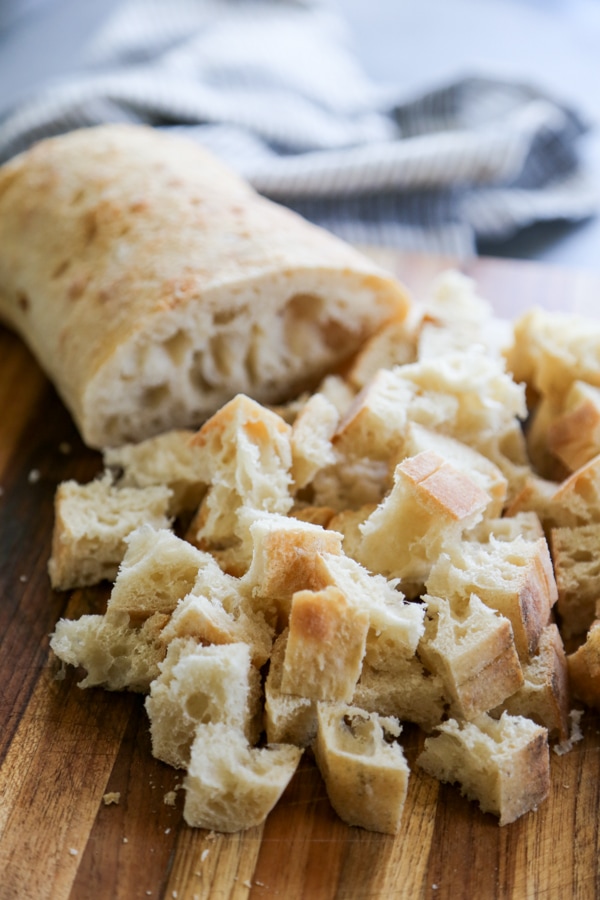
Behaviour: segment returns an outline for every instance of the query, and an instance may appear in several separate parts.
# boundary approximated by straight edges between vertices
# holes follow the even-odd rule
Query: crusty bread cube
[[[522,667],[524,679],[523,685],[516,693],[505,699],[493,713],[495,715],[505,711],[514,716],[524,716],[531,719],[548,730],[549,736],[562,741],[568,739],[570,699],[566,656],[559,630],[555,624],[550,624],[543,630],[539,640],[538,650],[529,663],[524,663]]]
[[[194,431],[181,429],[166,432],[137,443],[105,449],[103,455],[105,468],[118,472],[118,486],[145,487],[164,484],[171,490],[170,513],[176,516],[185,511],[192,511],[197,508],[205,491],[208,479],[201,452],[192,442]]]
[[[577,470],[561,483],[552,495],[549,501],[546,513],[546,517],[541,519],[545,526],[560,527],[572,527],[600,521],[600,454]]]
[[[489,494],[490,500],[486,510],[486,516],[492,517],[501,515],[507,495],[507,480],[500,469],[489,459],[471,447],[455,439],[423,427],[415,423],[408,423],[403,448],[405,456],[412,457],[427,451],[436,452],[449,463],[468,476],[483,490]]]
[[[126,611],[116,610],[102,615],[84,615],[76,620],[59,619],[50,641],[50,647],[58,658],[68,664],[85,668],[88,674],[78,685],[82,688],[101,686],[109,690],[147,691],[152,680],[159,674],[159,664],[165,656],[166,647],[162,637],[162,632],[169,618],[167,614],[154,613],[142,623],[133,623]]]
[[[123,609],[134,617],[144,618],[155,612],[172,613],[179,600],[185,597],[194,586],[200,569],[207,561],[207,555],[166,529],[157,530],[148,524],[133,531],[125,540],[127,548],[108,601],[108,609]]]
[[[265,726],[267,741],[272,744],[287,743],[307,748],[315,738],[317,727],[317,701],[307,697],[282,692],[281,684],[285,651],[289,633],[287,627],[278,637],[274,643],[269,663],[269,668],[265,684]]]
[[[500,541],[492,539],[487,543],[465,542],[447,547],[447,552],[441,555],[433,567],[426,585],[429,594],[444,597],[452,601],[468,598],[473,592],[488,606],[497,611],[511,621],[517,653],[522,661],[529,661],[537,649],[540,634],[549,621],[551,609],[557,598],[557,589],[548,547],[544,538],[534,541],[517,538],[512,541]]]
[[[140,488],[127,487],[119,488],[113,485],[110,475],[106,474],[101,478],[83,485],[68,480],[58,486],[55,496],[55,514],[51,556],[48,567],[52,587],[61,590],[96,584],[105,579],[113,581],[126,550],[125,537],[146,522],[159,529],[170,527],[168,509],[172,491],[163,485]]]
[[[203,646],[191,638],[173,640],[168,646],[166,657],[159,665],[160,673],[152,682],[145,706],[149,717],[153,756],[177,768],[185,768],[189,762],[191,747],[198,724],[224,722],[242,731],[250,743],[256,743],[260,733],[261,688],[259,671],[252,665],[248,646],[242,643],[217,646]]]
[[[278,801],[294,774],[302,755],[302,749],[291,745],[270,745],[260,748],[252,748],[241,730],[225,723],[211,723],[198,726],[191,750],[189,767],[184,781],[185,797],[183,816],[188,825],[227,833],[240,831],[261,824]]]
[[[600,522],[572,528],[554,528],[551,532],[551,547],[558,592],[557,610],[560,616],[562,633],[567,637],[585,633],[594,620],[596,603],[600,598]]]
[[[587,705],[595,709],[600,709],[600,620],[596,619],[592,624],[586,635],[584,643],[575,651],[567,656],[569,682],[573,695]]]
[[[402,455],[404,436],[411,411],[418,422],[424,420],[431,427],[451,419],[455,414],[457,404],[453,396],[440,395],[438,403],[427,395],[418,395],[413,384],[404,377],[405,367],[401,366],[391,370],[380,369],[357,396],[341,420],[333,437],[334,445],[342,456],[366,457],[382,461],[395,460]]]
[[[207,644],[226,644],[243,642],[249,645],[254,665],[260,668],[268,659],[273,639],[273,628],[265,619],[261,612],[254,609],[248,597],[241,591],[239,579],[222,572],[218,565],[209,554],[205,554],[204,564],[199,570],[192,590],[177,606],[164,632],[164,641],[169,641],[178,637],[193,637],[199,642]]]
[[[323,585],[332,585],[338,588],[355,606],[368,611],[369,623],[364,661],[376,667],[387,664],[388,658],[413,657],[424,629],[424,609],[422,604],[405,602],[404,597],[394,584],[382,576],[372,574],[354,560],[342,555],[320,554],[316,561],[316,570],[320,573]]]
[[[542,396],[530,413],[525,434],[528,456],[532,470],[538,475],[548,480],[560,482],[569,475],[569,470],[551,451],[548,444],[548,435],[549,429],[560,413],[560,403],[554,396],[548,397]]]
[[[399,829],[408,787],[409,768],[401,747],[397,742],[401,729],[397,719],[387,718],[345,704],[319,703],[317,736],[313,746],[318,767],[323,777],[330,802],[341,819],[348,824],[384,833],[395,834]]]
[[[424,749],[417,759],[417,765],[442,782],[459,783],[462,792],[468,799],[478,801],[481,810],[499,816],[499,825],[506,825],[539,806],[547,797],[550,784],[549,751],[546,729],[523,717],[513,717],[505,713],[497,720],[484,713],[472,722],[461,722],[451,719],[437,727],[439,734],[425,739]]]
[[[446,696],[444,685],[440,676],[425,669],[417,656],[407,657],[390,655],[386,661],[387,665],[380,669],[371,666],[365,661],[351,702],[355,706],[387,716],[394,716],[403,721],[413,722],[428,731],[441,722],[446,714],[449,700]]]
[[[290,517],[266,513],[253,516],[249,529],[253,549],[250,567],[240,582],[241,590],[251,595],[255,608],[264,610],[267,615],[274,611],[283,619],[287,620],[293,594],[299,590],[314,590],[323,586],[322,576],[316,565],[319,553],[341,554],[342,536],[333,530],[326,530],[319,526]]]
[[[471,720],[502,702],[522,685],[524,680],[514,642],[511,623],[484,605],[474,593],[465,601],[452,603],[439,597],[425,595],[424,599],[426,610],[425,631],[419,646],[419,657],[431,671],[438,673],[444,682],[446,695],[450,700],[450,713],[453,717]]]
[[[359,550],[359,561],[373,572],[401,580],[402,589],[406,592],[426,581],[433,563],[447,546],[459,542],[463,532],[472,527],[480,520],[490,500],[489,495],[476,485],[472,480],[433,451],[426,451],[403,461],[396,466],[394,487],[382,503],[360,527],[363,537]]]
[[[316,393],[310,397],[294,421],[291,434],[292,468],[292,475],[295,491],[303,488],[312,481],[317,471],[335,463],[336,459],[331,440],[339,421],[339,413],[335,406],[322,394]]]
[[[208,420],[194,437],[192,443],[201,453],[202,463],[207,473],[209,488],[185,537],[203,550],[220,550],[233,548],[237,551],[240,565],[249,564],[252,550],[246,527],[240,526],[239,513],[244,509],[287,514],[293,503],[290,493],[292,460],[290,443],[291,427],[277,415],[244,395],[238,395]]]
[[[289,635],[285,652],[281,684],[282,692],[318,699],[347,701],[351,698],[360,673],[370,619],[367,610],[356,606],[336,587],[330,586],[318,591],[299,591],[293,595],[289,624]]]
[[[514,342],[507,354],[508,365],[516,381],[525,382],[542,395],[554,397],[557,401],[565,396],[574,381],[580,380],[600,387],[600,322],[589,317],[548,311],[533,307],[525,313],[514,324]]]
[[[348,373],[348,381],[358,390],[362,389],[376,374],[381,369],[389,369],[417,361],[417,345],[419,330],[424,310],[419,308],[414,304],[408,316],[402,320],[394,319],[386,323],[365,342],[356,356]]]
[[[549,424],[546,437],[548,449],[569,471],[575,471],[600,453],[600,388],[578,380],[573,382],[565,397],[563,406],[559,414]]]

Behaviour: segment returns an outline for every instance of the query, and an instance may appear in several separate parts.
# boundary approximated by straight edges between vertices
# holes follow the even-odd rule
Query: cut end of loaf
[[[173,428],[198,426],[237,393],[244,393],[263,403],[280,403],[316,386],[322,378],[352,356],[374,330],[391,317],[404,315],[408,304],[400,287],[390,280],[370,275],[334,275],[335,298],[331,296],[331,273],[327,273],[328,291],[319,290],[319,271],[308,276],[295,274],[273,276],[266,285],[248,285],[228,289],[228,303],[220,305],[220,297],[204,298],[202,306],[191,302],[184,308],[157,312],[150,327],[123,340],[111,357],[100,367],[83,398],[80,418],[83,438],[91,446],[102,448],[141,440]]]

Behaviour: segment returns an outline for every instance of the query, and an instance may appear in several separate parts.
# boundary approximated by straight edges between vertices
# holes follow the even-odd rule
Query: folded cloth
[[[598,199],[579,163],[578,143],[588,126],[577,112],[530,85],[472,76],[407,99],[401,90],[374,85],[363,73],[350,50],[342,21],[322,2],[307,0],[128,0],[114,14],[90,46],[85,66],[67,79],[52,82],[6,113],[0,121],[0,160],[4,160],[43,137],[80,127],[113,121],[137,122],[184,132],[206,145],[246,177],[258,190],[355,243],[378,244],[464,256],[475,252],[478,239],[504,239],[528,224],[547,219],[579,219],[596,213]]]

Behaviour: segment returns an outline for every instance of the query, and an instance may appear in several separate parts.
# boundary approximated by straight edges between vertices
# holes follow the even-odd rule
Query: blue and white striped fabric
[[[0,160],[5,160],[41,138],[79,127],[114,121],[138,122],[188,133],[230,163],[260,191],[353,242],[463,255],[474,253],[478,240],[505,238],[525,226],[544,219],[581,219],[597,212],[598,198],[578,164],[578,143],[587,127],[577,113],[531,86],[474,76],[406,100],[401,90],[377,87],[365,77],[348,47],[343,24],[323,2],[307,0],[130,0],[120,6],[90,47],[85,68],[67,80],[56,81],[31,96],[0,119]]]

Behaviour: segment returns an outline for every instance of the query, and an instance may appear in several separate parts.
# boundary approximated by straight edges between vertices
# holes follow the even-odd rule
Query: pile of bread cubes
[[[471,281],[455,270],[442,273],[404,321],[390,322],[367,342],[344,373],[326,377],[316,392],[274,410],[238,394],[197,431],[178,430],[104,452],[104,473],[90,484],[62,483],[57,491],[50,575],[53,588],[65,590],[112,580],[106,612],[58,622],[50,643],[58,659],[87,671],[80,686],[145,692],[154,756],[186,771],[184,815],[187,824],[228,833],[262,823],[285,790],[304,752],[313,753],[333,807],[346,823],[389,834],[399,830],[410,772],[401,744],[402,723],[416,723],[425,735],[415,766],[441,781],[453,783],[503,825],[538,807],[550,790],[550,744],[565,748],[580,704],[597,706],[600,698],[600,621],[596,620],[600,573],[600,322],[532,309],[512,325],[496,318]]]

